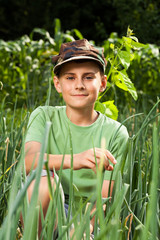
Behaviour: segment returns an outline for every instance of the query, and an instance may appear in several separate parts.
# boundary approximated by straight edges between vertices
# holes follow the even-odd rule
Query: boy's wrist
[[[71,167],[71,157],[68,153],[66,156],[65,154],[64,161],[64,167],[62,168],[66,169],[70,169]],[[63,160],[63,157],[62,158]]]
[[[74,163],[73,168],[75,170],[79,170],[81,167],[79,163],[80,163],[79,160],[81,158],[80,155],[82,153],[76,153],[78,154],[73,154]],[[64,168],[67,169],[67,168],[71,169],[71,158],[72,158],[70,154],[66,155],[65,156],[65,162],[64,160],[65,163]]]

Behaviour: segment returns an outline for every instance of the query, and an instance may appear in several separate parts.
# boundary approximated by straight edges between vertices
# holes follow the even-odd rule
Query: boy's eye
[[[87,80],[91,80],[95,77],[91,76],[85,76],[85,79]]]
[[[74,80],[74,77],[72,76],[67,76],[67,80]]]

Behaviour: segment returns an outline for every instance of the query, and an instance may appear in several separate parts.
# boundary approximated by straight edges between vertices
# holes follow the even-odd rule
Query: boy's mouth
[[[88,93],[82,92],[77,92],[76,94],[76,92],[71,95],[73,96],[88,96]]]
[[[71,96],[75,97],[85,97],[89,95],[86,94],[75,94]]]

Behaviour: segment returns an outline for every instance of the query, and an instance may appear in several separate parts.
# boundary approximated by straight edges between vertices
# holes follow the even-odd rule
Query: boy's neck
[[[94,109],[82,109],[84,110],[80,109],[71,109],[66,107],[66,112],[67,116],[70,120],[70,121],[76,125],[81,126],[88,126],[95,122],[97,119],[99,115]]]

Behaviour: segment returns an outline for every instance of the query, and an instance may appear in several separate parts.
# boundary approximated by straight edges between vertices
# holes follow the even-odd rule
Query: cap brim
[[[75,56],[73,57],[72,57],[61,62],[56,65],[53,69],[54,73],[56,72],[56,68],[57,69],[62,65],[65,63],[76,60],[82,60],[80,59],[84,60],[82,59],[86,60],[88,59],[89,60],[93,60],[99,63],[102,67],[105,72],[105,67],[102,63],[102,62],[97,59],[93,57],[87,56]]]

